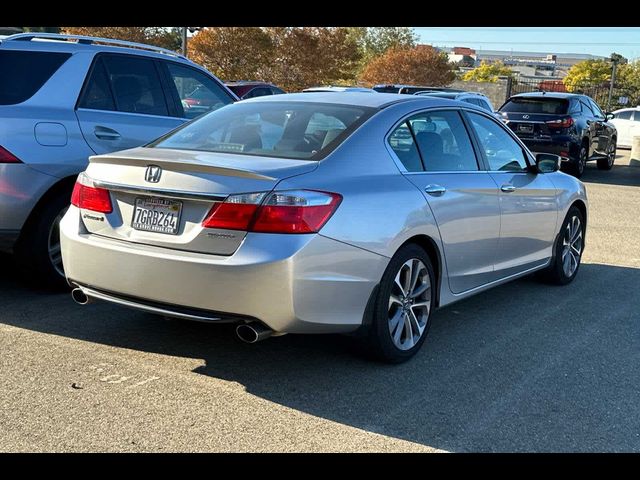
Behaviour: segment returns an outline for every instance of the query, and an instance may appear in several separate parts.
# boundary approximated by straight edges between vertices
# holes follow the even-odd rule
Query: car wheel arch
[[[29,228],[33,225],[34,221],[37,217],[38,213],[48,201],[60,195],[64,195],[68,192],[70,204],[71,195],[77,175],[70,175],[72,176],[65,177],[59,180],[50,187],[40,198],[30,212],[21,230],[19,241],[28,232]]]
[[[421,235],[416,235],[406,240],[398,249],[399,250],[406,245],[411,244],[417,245],[425,250],[431,261],[434,271],[436,282],[436,309],[439,305],[440,301],[440,291],[442,283],[443,263],[442,255],[435,241],[427,235]]]
[[[427,235],[419,234],[411,237],[404,241],[396,250],[393,255],[407,245],[411,244],[419,246],[427,253],[433,267],[436,285],[435,298],[435,308],[438,308],[440,303],[440,287],[442,283],[442,275],[443,269],[441,252],[433,238]],[[373,310],[377,295],[381,284],[377,283],[372,290],[366,305],[362,323],[359,329],[352,333],[355,337],[366,335],[371,324]]]

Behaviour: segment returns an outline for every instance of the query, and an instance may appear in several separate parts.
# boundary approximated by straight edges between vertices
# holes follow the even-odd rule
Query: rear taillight
[[[22,163],[20,159],[19,159],[14,155],[6,149],[4,147],[0,146],[0,164],[5,163]]]
[[[558,119],[547,121],[545,122],[547,126],[554,128],[567,128],[573,125],[574,121],[572,117],[565,117],[567,118]]]
[[[254,218],[257,210],[266,193],[262,192],[260,193],[255,193],[235,195],[230,196],[223,202],[214,205],[203,222],[203,226],[207,228],[215,228],[235,230],[247,230]]]
[[[318,232],[334,213],[342,199],[341,195],[333,193],[308,190],[274,192],[269,194],[259,193],[229,196],[225,201],[214,206],[202,225],[208,228],[219,228],[267,233],[285,233],[294,234]]]
[[[72,193],[71,204],[79,208],[102,213],[112,213],[112,206],[109,191],[102,188],[95,187],[86,175],[81,173],[78,177]]]

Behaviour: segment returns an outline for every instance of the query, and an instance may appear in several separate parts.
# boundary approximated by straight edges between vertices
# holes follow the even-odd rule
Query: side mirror
[[[557,155],[553,154],[544,153],[540,153],[536,155],[536,168],[539,173],[552,173],[558,171],[560,168],[561,161],[561,157]]]
[[[616,116],[612,113],[609,112],[605,113],[605,116],[606,120],[610,120],[614,118]]]

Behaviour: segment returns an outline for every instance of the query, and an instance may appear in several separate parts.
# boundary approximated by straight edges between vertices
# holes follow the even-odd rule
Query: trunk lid
[[[158,246],[179,250],[222,255],[232,255],[245,237],[246,232],[202,227],[202,223],[214,204],[233,194],[270,191],[283,179],[313,171],[317,166],[317,162],[266,157],[195,151],[141,147],[105,155],[91,157],[86,173],[96,186],[109,190],[113,211],[106,215],[82,209],[82,220],[89,233],[131,242]]]

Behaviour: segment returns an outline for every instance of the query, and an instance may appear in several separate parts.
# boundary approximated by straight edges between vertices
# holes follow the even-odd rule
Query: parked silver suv
[[[0,40],[0,177],[0,250],[15,253],[21,266],[34,278],[50,286],[65,286],[60,250],[58,224],[70,202],[71,193],[77,174],[85,169],[89,155],[108,153],[146,144],[201,114],[238,100],[236,96],[208,71],[172,51],[146,45],[108,39],[68,35],[27,33],[10,36]],[[194,90],[208,90],[211,101],[199,106],[187,101]]]

